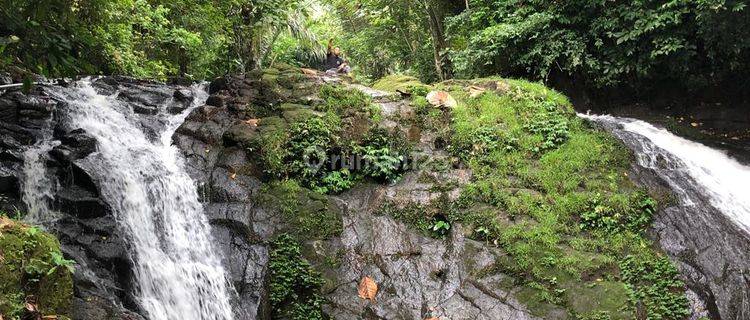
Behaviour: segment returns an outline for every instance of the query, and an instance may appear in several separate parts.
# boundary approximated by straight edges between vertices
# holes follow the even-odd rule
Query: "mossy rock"
[[[383,91],[395,92],[398,91],[405,92],[409,92],[414,87],[420,87],[429,90],[431,87],[423,83],[416,78],[411,76],[403,75],[390,75],[376,81],[372,86],[375,89]]]
[[[622,282],[608,281],[601,281],[588,284],[579,282],[567,289],[567,304],[573,312],[580,315],[587,316],[593,316],[599,314],[608,314],[611,320],[624,319],[632,319],[633,314],[630,307],[627,302],[628,296],[626,287]]]
[[[70,261],[63,259],[59,243],[53,236],[38,229],[0,216],[0,315],[11,319],[20,316],[26,298],[33,295],[36,299],[38,308],[45,315],[55,315],[66,316],[70,315],[73,292],[73,287]]]
[[[332,204],[327,196],[302,187],[295,180],[285,180],[266,184],[257,198],[259,203],[270,210],[279,210],[284,216],[287,223],[286,232],[294,235],[298,238],[304,240],[327,239],[340,235],[343,228],[339,210]]]
[[[279,108],[282,113],[283,119],[290,123],[301,122],[309,118],[320,115],[313,111],[311,106],[299,104],[287,103],[283,103]]]
[[[250,158],[254,160],[259,166],[263,170],[267,172],[274,172],[281,169],[284,165],[283,161],[287,153],[285,147],[289,137],[288,128],[288,123],[280,117],[274,116],[260,119],[254,135],[248,140],[249,145],[246,149]]]
[[[258,128],[250,124],[244,122],[240,122],[235,124],[231,127],[224,133],[223,138],[226,144],[236,144],[244,148],[252,147],[258,133]]]

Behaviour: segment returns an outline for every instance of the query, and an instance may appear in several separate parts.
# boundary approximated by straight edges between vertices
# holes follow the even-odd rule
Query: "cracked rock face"
[[[334,319],[422,319],[432,317],[444,319],[536,319],[514,297],[515,289],[511,278],[501,274],[482,276],[480,270],[490,267],[504,253],[482,243],[467,239],[458,228],[449,239],[432,239],[389,217],[375,214],[375,210],[385,200],[406,203],[428,203],[440,195],[430,191],[432,184],[421,182],[420,175],[431,175],[434,180],[451,180],[460,185],[470,180],[471,172],[461,168],[439,173],[422,170],[407,174],[398,184],[391,186],[367,184],[330,199],[339,212],[344,226],[341,235],[332,239],[310,241],[305,244],[305,255],[329,281],[323,290],[330,303],[324,309]],[[258,88],[258,82],[249,76],[223,78],[212,83],[210,105],[196,109],[177,132],[174,139],[188,160],[189,171],[196,181],[201,181],[206,212],[216,230],[217,241],[221,244],[235,284],[249,318],[269,319],[268,282],[269,240],[283,229],[284,221],[275,208],[267,208],[254,200],[262,185],[261,181],[252,176],[251,154],[244,152],[242,141],[253,134],[253,129],[243,124],[245,104],[275,99],[271,96],[257,97],[265,88]],[[438,136],[429,132],[420,132],[415,138],[417,148],[433,159],[449,159],[447,153],[435,147]],[[374,303],[357,297],[357,284],[363,276],[371,276],[381,288]],[[386,113],[409,114],[407,103],[390,101],[387,94],[371,90],[364,90],[386,109]],[[316,262],[331,256],[341,257],[336,267]],[[455,198],[460,190],[458,186],[450,193]],[[409,130],[392,123],[394,130]],[[557,314],[563,319],[566,313],[561,309]],[[286,98],[297,102],[306,98]],[[314,79],[319,83],[326,79]]]
[[[333,275],[333,285],[327,295],[331,302],[327,309],[330,315],[337,319],[424,319],[432,317],[443,319],[538,319],[529,314],[528,310],[513,297],[514,287],[503,287],[497,284],[512,282],[511,278],[501,274],[482,276],[480,271],[489,267],[504,255],[501,251],[465,238],[460,227],[452,231],[449,239],[442,240],[425,237],[390,217],[373,214],[373,209],[387,197],[388,187],[363,186],[342,195],[335,200],[345,208],[343,216],[344,230],[340,238],[330,245],[338,251],[343,251],[341,266],[335,270],[326,270],[325,275]],[[373,278],[380,288],[375,301],[363,300],[356,295],[359,280],[366,275]]]

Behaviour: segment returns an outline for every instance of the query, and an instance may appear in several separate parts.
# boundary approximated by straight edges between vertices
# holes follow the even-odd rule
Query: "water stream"
[[[747,186],[750,181],[750,167],[746,166],[719,150],[677,136],[664,129],[656,127],[646,122],[634,119],[595,115],[579,115],[582,117],[598,123],[604,126],[634,151],[639,165],[653,170],[670,185],[679,197],[683,206],[692,206],[711,205],[725,215],[740,228],[750,234],[750,190]]]
[[[205,102],[207,95],[203,87],[195,86],[190,89],[195,97],[191,107],[176,115],[167,112],[171,99],[165,105],[159,106],[158,114],[152,116],[161,124],[155,133],[145,129],[140,120],[144,116],[134,112],[128,102],[113,95],[101,95],[88,80],[77,82],[72,88],[59,88],[57,93],[67,104],[63,111],[62,121],[71,128],[81,128],[97,140],[97,151],[87,157],[87,163],[93,167],[102,197],[107,201],[121,228],[128,237],[137,285],[135,296],[139,305],[150,320],[182,320],[186,319],[229,320],[234,319],[231,302],[234,292],[210,234],[210,227],[199,199],[195,183],[184,169],[184,160],[177,148],[172,145],[172,135],[193,108]],[[44,188],[44,169],[38,154],[49,151],[51,144],[43,144],[27,152],[29,161],[25,187],[32,191]],[[31,209],[38,213],[46,210],[37,196],[23,197]]]

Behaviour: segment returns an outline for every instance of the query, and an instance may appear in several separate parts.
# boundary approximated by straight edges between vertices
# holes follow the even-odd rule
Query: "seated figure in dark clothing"
[[[338,73],[350,73],[351,69],[346,61],[341,57],[341,52],[339,47],[333,47],[333,39],[330,39],[328,43],[326,62],[326,68],[327,72]]]

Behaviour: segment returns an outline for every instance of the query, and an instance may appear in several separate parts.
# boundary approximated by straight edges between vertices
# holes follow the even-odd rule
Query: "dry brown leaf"
[[[235,179],[236,179],[237,174],[235,173],[233,173],[230,175],[230,179],[234,180]]]
[[[432,91],[427,95],[427,99],[432,105],[437,106],[442,106],[451,108],[456,106],[457,104],[456,100],[448,93],[444,91]]]
[[[257,127],[259,123],[260,119],[248,119],[243,122],[252,126]]]
[[[475,98],[479,96],[485,92],[486,90],[486,89],[481,87],[475,86],[470,86],[469,89],[469,93],[471,98]]]
[[[13,222],[11,219],[4,217],[0,217],[0,230],[2,230],[9,226],[13,224]]]
[[[426,320],[439,320],[439,318],[437,317],[433,317],[429,318],[424,319]]]
[[[358,291],[359,297],[363,299],[368,299],[375,302],[375,297],[378,291],[378,287],[376,283],[373,279],[368,276],[362,278],[359,284]]]
[[[60,318],[56,315],[46,315],[48,316],[43,316],[42,319],[45,320],[56,320]]]

